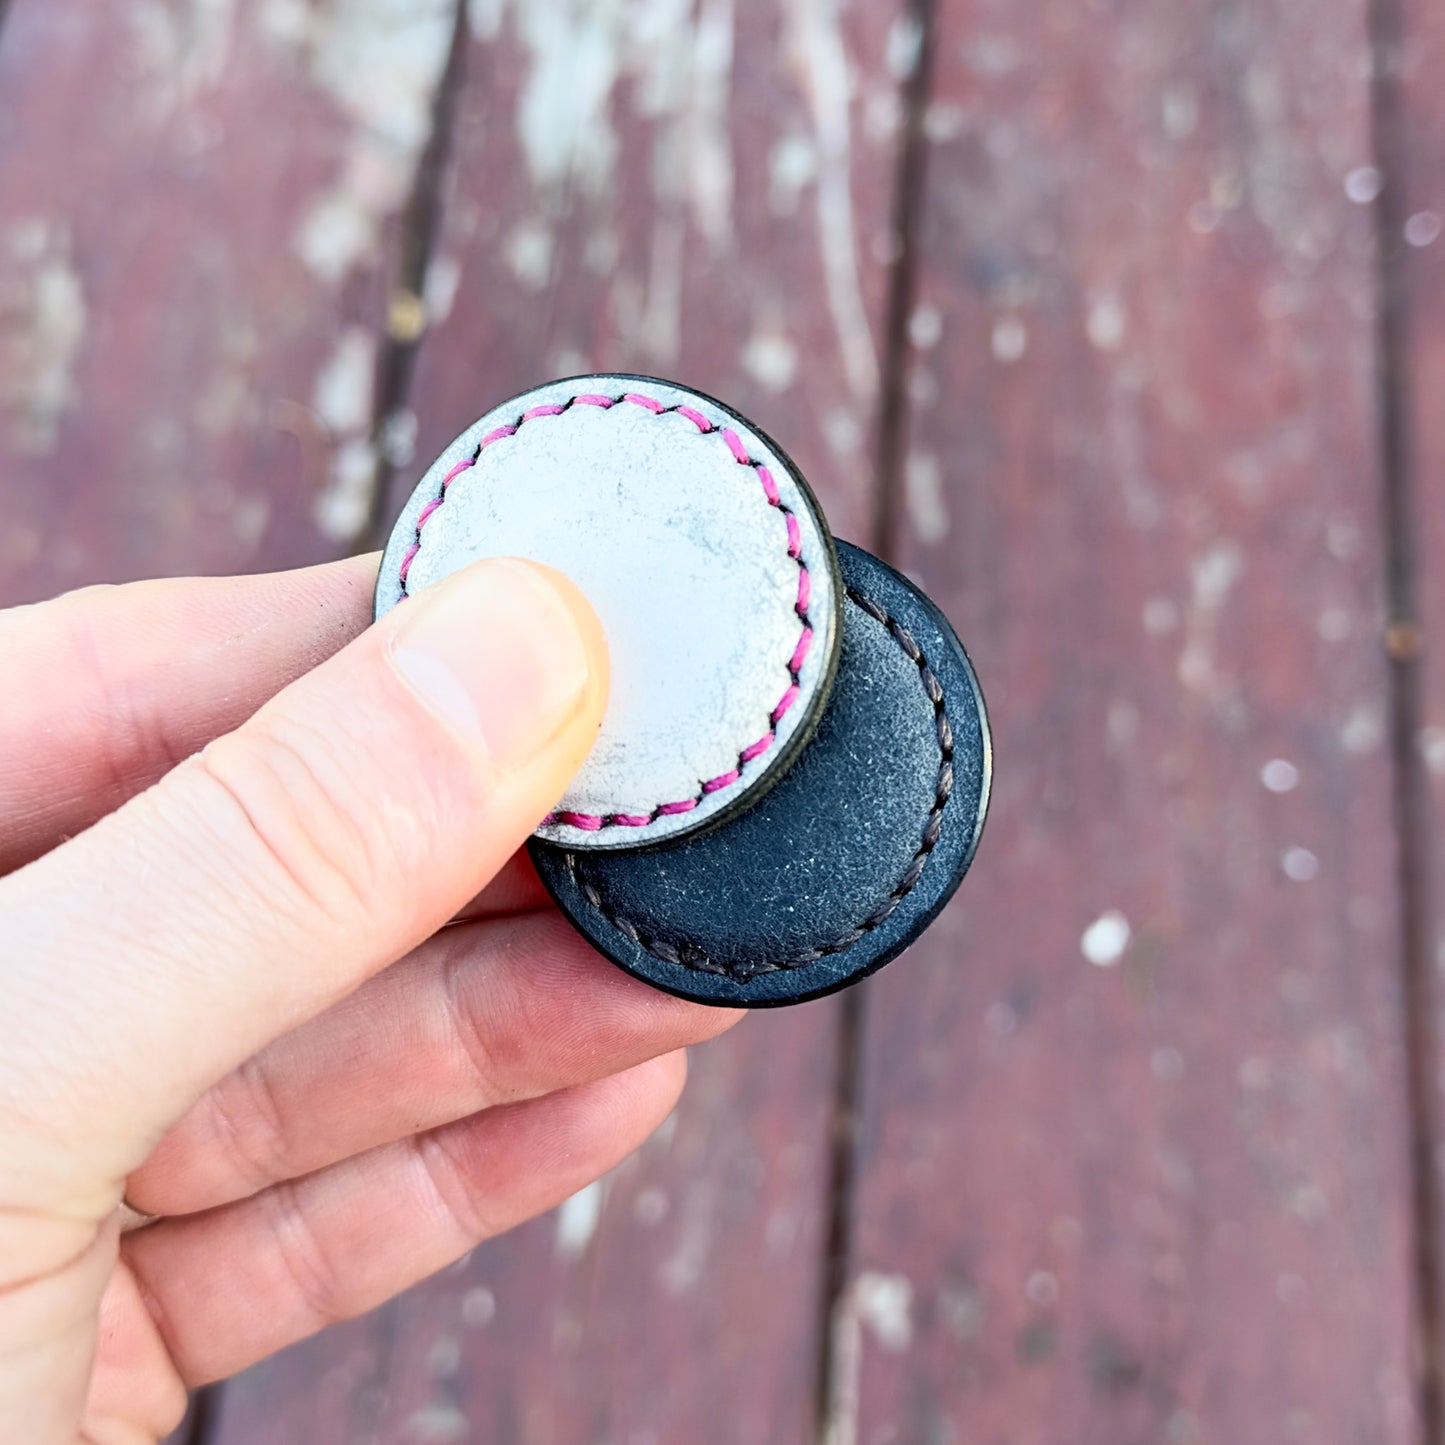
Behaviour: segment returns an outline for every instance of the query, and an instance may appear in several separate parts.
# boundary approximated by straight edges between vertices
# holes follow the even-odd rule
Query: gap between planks
[[[374,469],[367,521],[354,550],[362,553],[383,547],[390,528],[389,506],[391,486],[396,468],[391,439],[397,423],[409,404],[417,357],[427,331],[426,280],[443,217],[445,182],[452,146],[457,101],[462,88],[469,33],[468,0],[455,0],[452,37],[445,66],[434,97],[430,133],[420,157],[402,220],[396,276],[391,287],[377,363],[371,433]]]
[[[1405,35],[1400,0],[1370,0],[1368,12],[1372,59],[1372,141],[1383,184],[1375,206],[1379,307],[1376,380],[1380,456],[1383,482],[1385,642],[1389,663],[1393,800],[1398,838],[1403,1027],[1406,1055],[1412,1201],[1414,1217],[1413,1306],[1417,1338],[1416,1389],[1422,1436],[1427,1445],[1445,1445],[1445,1389],[1441,1355],[1445,1340],[1445,1282],[1442,1278],[1442,1198],[1435,1151],[1441,1122],[1436,1093],[1441,1057],[1431,944],[1430,868],[1433,846],[1430,786],[1420,748],[1422,635],[1416,589],[1417,562],[1411,540],[1412,523],[1421,502],[1406,414],[1409,327],[1402,263],[1405,163],[1409,138],[1400,64]]]
[[[897,558],[898,519],[903,500],[902,478],[907,446],[908,322],[915,302],[918,234],[923,204],[927,149],[923,120],[930,91],[936,32],[936,0],[908,0],[906,16],[917,37],[916,61],[904,89],[904,127],[897,163],[892,226],[896,248],[888,279],[870,548],[887,563]],[[855,1445],[859,1359],[851,1339],[850,1292],[862,1083],[860,1073],[870,985],[865,981],[844,992],[840,997],[829,1158],[825,1252],[822,1269],[814,1435],[818,1445]]]

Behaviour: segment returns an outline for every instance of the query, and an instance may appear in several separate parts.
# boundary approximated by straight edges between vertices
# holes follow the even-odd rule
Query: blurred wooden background
[[[656,371],[740,406],[794,452],[843,536],[871,545],[923,580],[971,648],[992,704],[999,762],[993,819],[973,874],[937,928],[904,960],[848,996],[757,1019],[697,1056],[678,1117],[615,1177],[385,1308],[271,1361],[207,1397],[191,1445],[1057,1445],[1440,1444],[1440,1069],[1434,980],[1444,954],[1445,849],[1431,835],[1445,791],[1445,664],[1423,644],[1445,632],[1445,7],[1433,0],[481,0],[275,0],[271,0],[0,0],[0,594],[16,603],[99,579],[284,567],[369,545],[430,457],[486,407],[531,383],[589,368]]]

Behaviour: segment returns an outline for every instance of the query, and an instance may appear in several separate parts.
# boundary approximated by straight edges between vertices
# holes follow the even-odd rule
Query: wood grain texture
[[[656,371],[725,398],[770,432],[798,460],[840,534],[858,536],[869,520],[898,122],[898,93],[909,48],[896,5],[704,0],[696,5],[479,5],[458,103],[452,177],[426,293],[434,325],[419,354],[411,405],[387,430],[416,451],[397,468],[398,500],[433,454],[496,401],[549,377],[600,369]],[[837,1003],[828,1002],[749,1020],[732,1035],[694,1054],[692,1078],[677,1121],[635,1161],[557,1216],[477,1250],[465,1265],[374,1316],[292,1351],[228,1387],[218,1442],[475,1440],[580,1445],[603,1440],[776,1445],[812,1437],[822,1309]]]
[[[853,1267],[839,1311],[833,1445],[1232,1440],[1409,1441],[1417,1438],[1411,1307],[1412,1238],[1386,674],[1377,631],[1384,551],[1375,400],[1375,262],[1370,178],[1367,22],[1362,5],[998,4],[942,0],[919,259],[903,560],[951,614],[972,651],[993,710],[998,776],[990,829],[959,899],[917,950],[873,983],[865,1034]]]
[[[88,581],[190,571],[234,571],[311,561],[349,542],[370,481],[371,392],[397,215],[410,189],[452,27],[452,0],[200,4],[161,0],[95,7],[64,0],[17,0],[7,15],[0,52],[0,471],[4,474],[8,523],[0,534],[0,594],[9,601],[39,597]]]

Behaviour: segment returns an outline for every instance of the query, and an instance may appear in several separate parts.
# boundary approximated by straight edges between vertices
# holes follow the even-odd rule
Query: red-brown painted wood
[[[395,246],[389,231],[406,201],[451,31],[452,0],[423,0],[410,8],[369,0],[342,5],[160,3],[90,6],[58,0],[13,0],[0,39],[0,473],[4,478],[7,523],[0,531],[0,599],[32,599],[86,582],[161,573],[246,570],[313,560],[349,543],[345,477],[365,479],[373,363]]]
[[[998,770],[993,816],[971,879],[933,934],[870,988],[851,1281],[840,1317],[833,1443],[1283,1440],[1401,1442],[1417,1440],[1411,1301],[1412,1244],[1387,686],[1378,628],[1383,550],[1375,393],[1375,265],[1372,193],[1365,5],[987,4],[942,0],[912,361],[903,559],[948,610],[972,649],[994,712]]]
[[[747,412],[798,459],[842,535],[859,536],[868,523],[901,75],[906,42],[895,4],[855,6],[837,23],[826,5],[707,0],[695,7],[508,5],[494,26],[480,6],[459,103],[452,178],[429,289],[439,318],[421,352],[414,392],[416,460],[400,469],[399,491],[449,439],[494,402],[550,376],[610,368],[656,371],[711,391]],[[218,1442],[475,1440],[584,1445],[600,1440],[778,1445],[811,1437],[821,1317],[837,1004],[825,1003],[757,1018],[694,1055],[692,1080],[675,1124],[598,1194],[474,1254],[468,1263],[373,1317],[294,1350],[229,1387]]]
[[[1445,1096],[1440,1066],[1445,1014],[1439,963],[1445,956],[1445,660],[1440,643],[1445,636],[1445,324],[1445,101],[1439,89],[1440,66],[1445,65],[1445,15],[1433,4],[1404,0],[1392,14],[1398,29],[1385,58],[1394,103],[1387,112],[1390,150],[1384,157],[1386,235],[1382,241],[1396,301],[1391,319],[1398,387],[1394,460],[1399,468],[1404,505],[1399,520],[1418,627],[1396,632],[1395,641],[1401,673],[1415,675],[1406,688],[1416,736],[1402,740],[1414,753],[1404,760],[1407,785],[1420,790],[1420,812],[1412,819],[1417,911],[1416,926],[1420,1121],[1425,1167],[1435,1164],[1433,1190],[1422,1191],[1421,1207],[1431,1213],[1429,1247],[1421,1261],[1422,1288],[1434,1291],[1427,1314],[1437,1336],[1429,1365],[1436,1402],[1445,1411],[1445,1358],[1440,1345],[1445,1326],[1445,1183],[1439,1139],[1445,1130]]]

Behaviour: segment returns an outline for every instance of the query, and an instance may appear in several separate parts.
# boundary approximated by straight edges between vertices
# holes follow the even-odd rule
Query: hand
[[[681,1047],[720,1031],[735,1015],[685,1004],[639,985],[594,955],[545,903],[519,845],[558,798],[594,739],[606,698],[606,646],[589,607],[564,578],[527,562],[481,561],[366,628],[375,558],[269,577],[148,583],[83,592],[0,616],[0,940],[0,1441],[129,1445],[163,1436],[182,1416],[185,1387],[226,1375],[332,1321],[369,1309],[493,1235],[555,1204],[632,1152],[673,1106],[685,1076]],[[159,1218],[127,1230],[123,1203]]]

